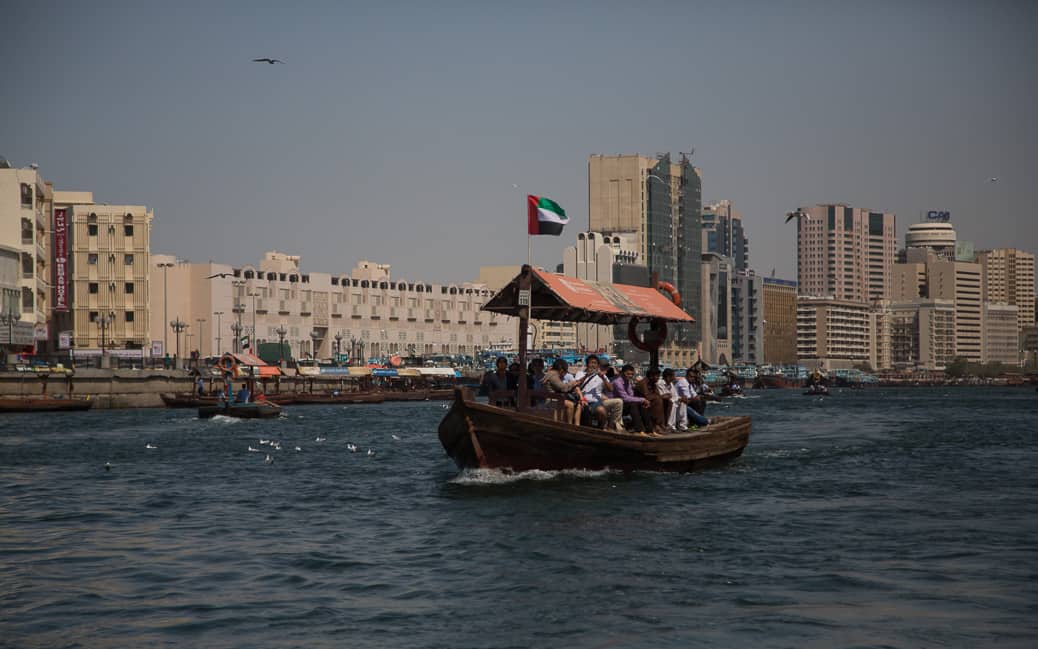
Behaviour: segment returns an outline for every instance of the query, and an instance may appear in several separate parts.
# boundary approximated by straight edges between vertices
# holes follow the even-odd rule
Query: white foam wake
[[[496,485],[509,484],[522,481],[545,481],[570,478],[585,479],[597,479],[616,472],[609,470],[588,470],[574,469],[554,471],[534,470],[516,472],[497,469],[466,469],[450,481],[454,484],[467,485]]]

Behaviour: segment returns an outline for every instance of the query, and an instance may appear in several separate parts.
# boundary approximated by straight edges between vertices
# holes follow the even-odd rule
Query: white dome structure
[[[956,243],[956,234],[954,228],[951,224],[942,222],[923,222],[910,225],[905,237],[905,248],[928,248],[936,250],[954,250]]]

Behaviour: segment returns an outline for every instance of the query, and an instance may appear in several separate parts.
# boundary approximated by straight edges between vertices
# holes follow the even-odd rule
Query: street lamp
[[[164,306],[163,321],[168,317],[168,295],[167,272],[168,268],[176,266],[174,262],[161,262],[156,265],[163,270],[163,288]],[[163,351],[168,354],[168,337],[164,330],[164,347]]]
[[[256,353],[258,349],[256,340],[257,338],[256,322],[257,304],[258,293],[253,292],[247,295],[253,297],[252,328],[250,339],[250,352],[254,354]]]
[[[335,343],[335,351],[336,357],[341,356],[341,342],[343,338],[341,330],[334,335]]]
[[[106,330],[110,329],[115,317],[114,312],[110,312],[109,314],[99,317],[98,322],[101,334],[101,354],[103,359],[105,352],[105,334]]]
[[[309,335],[312,340],[311,353],[311,358],[316,361],[317,357],[317,351],[318,341],[320,334],[316,330],[312,330]]]
[[[221,334],[222,327],[221,326],[221,316],[225,313],[221,311],[219,312],[214,312],[213,315],[217,318],[216,339],[216,347],[217,355],[222,355]]]
[[[234,335],[234,341],[233,348],[235,353],[240,353],[240,339],[242,331],[242,324],[238,321],[231,324],[231,330]]]
[[[203,325],[207,320],[203,318],[195,318],[198,325],[198,329],[197,331],[199,346],[198,345],[199,356],[202,356],[202,352],[204,351]]]
[[[357,352],[357,345],[360,340],[354,337],[350,337],[350,345],[351,343],[350,351],[350,355],[349,364],[354,366]]]
[[[284,366],[283,349],[284,339],[286,334],[288,333],[284,326],[280,325],[274,332],[279,336],[279,366]]]
[[[247,283],[243,280],[236,280],[231,283],[235,289],[233,297],[234,303],[234,310],[236,314],[237,326],[234,348],[235,353],[239,353],[241,349],[242,313],[245,307],[244,303],[238,302],[238,293],[244,293],[244,288]]]
[[[190,326],[177,318],[169,323],[171,328],[176,334],[176,353],[174,357],[175,361],[175,367],[179,368],[180,359],[179,355],[180,345],[180,334]]]

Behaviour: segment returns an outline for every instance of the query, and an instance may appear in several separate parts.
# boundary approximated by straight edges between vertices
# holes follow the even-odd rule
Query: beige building
[[[886,346],[890,352],[886,354],[877,354],[877,369],[897,368],[904,369],[941,370],[955,358],[955,305],[953,300],[915,300],[907,302],[896,302],[882,305],[879,310],[883,316],[877,315],[877,323],[881,318],[890,323],[884,328],[877,326],[877,347]]]
[[[177,339],[169,321],[179,321],[185,326],[180,334],[181,357],[187,357],[190,350],[197,350],[204,356],[235,350],[243,337],[255,349],[262,344],[284,342],[295,358],[330,358],[336,353],[368,358],[395,354],[440,355],[473,355],[503,341],[514,342],[514,327],[509,318],[478,310],[492,294],[486,286],[477,283],[433,284],[392,277],[390,265],[361,261],[348,275],[304,271],[299,256],[268,251],[259,265],[246,265],[239,268],[216,264],[191,264],[156,254],[151,275],[156,285],[150,308],[157,314],[165,312],[163,329],[152,326],[152,336],[157,340],[167,337],[171,355],[176,352]]]
[[[732,279],[733,271],[731,258],[714,253],[703,253],[701,266],[700,327],[701,340],[699,346],[699,356],[706,363],[712,365],[728,364],[732,362]]]
[[[867,363],[874,368],[879,364],[875,353],[875,319],[872,307],[862,302],[806,296],[799,296],[797,303],[797,352],[799,363],[809,367],[821,366],[827,369],[849,369],[859,364]]]
[[[86,357],[116,350],[131,350],[139,359],[150,353],[150,238],[153,213],[142,205],[112,205],[95,202],[92,192],[56,191],[54,195],[55,214],[64,212],[68,225],[68,312],[61,312],[55,307],[53,325],[57,331],[69,334],[74,357]]]
[[[895,214],[875,212],[842,204],[819,204],[798,209],[806,215],[797,219],[798,261],[798,283],[801,296],[828,297],[859,302],[890,299],[892,291],[891,269],[896,260]]]
[[[982,268],[984,279],[984,300],[989,302],[1014,305],[1018,307],[1018,330],[1035,324],[1035,255],[1011,247],[977,252],[976,257]]]
[[[52,293],[51,235],[52,189],[33,164],[25,168],[13,168],[6,160],[0,159],[0,249],[4,250],[5,264],[9,267],[12,257],[17,259],[16,277],[10,277],[10,268],[4,273],[6,277],[4,309],[0,316],[12,320],[0,328],[3,332],[0,336],[6,352],[31,350],[35,342],[40,350],[48,350],[50,333],[48,326]]]
[[[763,281],[763,289],[762,294],[764,314],[764,363],[776,365],[797,363],[796,329],[797,319],[797,284],[793,281],[765,277]]]
[[[895,264],[893,270],[894,302],[911,302],[919,300],[936,300],[951,301],[955,306],[955,357],[961,356],[972,362],[982,362],[983,354],[982,274],[980,264],[950,260],[938,257],[932,250],[914,248],[907,250],[907,263]]]
[[[1018,309],[1016,305],[985,302],[983,306],[983,362],[1018,366],[1021,362],[1020,343],[1018,320]]]

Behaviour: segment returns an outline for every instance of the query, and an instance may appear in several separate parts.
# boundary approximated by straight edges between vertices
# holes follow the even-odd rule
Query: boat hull
[[[692,432],[671,434],[656,437],[614,432],[562,423],[536,415],[479,403],[466,398],[459,392],[439,428],[439,438],[446,452],[460,468],[490,468],[516,471],[569,469],[685,472],[727,462],[739,456],[747,445],[751,426],[749,417],[718,417],[711,425]]]
[[[778,374],[779,375],[759,375],[754,383],[764,389],[792,389],[804,386],[804,379],[800,378],[793,378]]]
[[[294,404],[347,404],[380,403],[385,400],[382,393],[374,392],[345,392],[337,395],[323,394],[298,393],[292,397]]]
[[[190,394],[161,393],[160,396],[166,407],[173,408],[194,408],[209,405],[216,405],[219,401],[219,397],[200,397],[196,395]]]
[[[88,399],[64,399],[42,398],[23,398],[13,397],[11,398],[0,398],[0,412],[35,412],[58,411],[81,411],[88,410],[92,407],[94,402]]]
[[[283,412],[279,406],[268,403],[242,403],[244,404],[220,405],[211,405],[199,407],[198,412],[199,418],[209,418],[220,415],[237,418],[254,419],[276,418]]]

